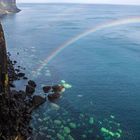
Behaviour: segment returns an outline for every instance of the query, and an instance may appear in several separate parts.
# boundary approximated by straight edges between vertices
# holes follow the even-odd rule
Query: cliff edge
[[[0,15],[2,15],[10,13],[15,13],[20,11],[21,10],[17,8],[16,4],[16,0],[0,0]]]

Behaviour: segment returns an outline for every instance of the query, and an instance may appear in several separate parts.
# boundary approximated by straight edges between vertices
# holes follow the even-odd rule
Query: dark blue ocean
[[[95,26],[114,20],[126,18],[135,16],[136,17],[140,16],[140,6],[89,5],[75,4],[19,4],[18,6],[22,11],[17,14],[13,14],[3,17],[2,22],[4,28],[8,51],[10,51],[13,59],[18,61],[18,65],[26,67],[24,71],[29,78],[35,80],[38,86],[37,87],[36,94],[44,95],[40,86],[52,84],[59,84],[61,80],[65,80],[68,84],[72,85],[72,88],[66,90],[63,94],[62,98],[54,104],[48,101],[33,113],[33,118],[31,124],[34,129],[34,139],[37,140],[116,140],[140,140],[140,23],[130,24],[108,28],[98,31],[87,36],[70,45],[62,51],[47,65],[44,65],[44,61],[55,49],[77,35]],[[24,80],[16,83],[19,89],[25,89],[26,82]],[[40,73],[35,73],[41,64],[45,66]],[[34,78],[32,74],[34,72],[36,76]],[[18,51],[20,55],[16,55]]]

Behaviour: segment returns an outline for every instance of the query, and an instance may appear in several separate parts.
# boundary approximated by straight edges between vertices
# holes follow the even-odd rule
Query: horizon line
[[[83,4],[87,5],[85,4],[89,5],[87,4],[96,5],[114,5],[118,6],[116,5],[125,6],[140,6],[140,4],[134,4],[136,3],[132,4],[127,4],[123,3],[119,4],[120,3],[113,3],[115,4],[111,3],[87,3],[89,2],[85,3],[87,2],[80,3],[76,2],[17,2],[17,4],[81,4],[85,5]]]

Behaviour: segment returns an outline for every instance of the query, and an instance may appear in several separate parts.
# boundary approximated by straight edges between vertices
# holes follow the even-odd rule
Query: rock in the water
[[[54,92],[62,92],[62,91],[64,88],[64,86],[60,85],[54,85],[56,86],[52,86],[53,93]]]
[[[69,122],[69,126],[74,129],[75,127],[76,129],[76,124],[71,122],[70,124]]]
[[[52,103],[50,104],[52,109],[55,110],[59,110],[60,108],[60,106],[54,103]]]
[[[54,120],[54,123],[58,125],[62,124],[61,123],[61,121],[59,120]]]
[[[60,98],[61,94],[57,93],[52,93],[54,94],[50,94],[49,93],[48,98],[50,101],[54,101],[59,98]]]
[[[21,72],[16,75],[19,77],[24,77],[25,75],[25,73],[21,73]]]
[[[29,80],[28,82],[28,86],[29,85],[35,88],[37,86],[35,82],[31,80]]]
[[[25,80],[29,79],[27,77],[23,77],[24,81]]]
[[[35,95],[32,100],[34,106],[37,107],[42,104],[46,101],[46,99],[40,96],[36,95]]]
[[[65,139],[61,134],[57,133],[57,136],[59,140],[65,140]]]
[[[71,132],[69,127],[64,127],[64,133],[69,134]]]
[[[43,89],[44,93],[46,93],[51,92],[49,91],[53,88],[50,86],[44,86]]]
[[[92,117],[89,118],[89,123],[92,124],[94,124],[94,118]]]
[[[35,92],[35,88],[29,85],[26,85],[26,92],[28,96],[30,96]]]

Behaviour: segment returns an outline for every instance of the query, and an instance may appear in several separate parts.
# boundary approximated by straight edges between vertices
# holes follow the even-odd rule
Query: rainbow
[[[45,62],[41,64],[36,71],[35,70],[34,76],[37,76],[48,63],[53,59],[61,52],[66,48],[72,44],[85,37],[100,30],[113,27],[119,26],[123,25],[136,23],[140,23],[140,16],[138,17],[132,17],[120,19],[107,22],[108,23],[101,24],[91,28],[88,30],[78,35],[67,41],[63,44],[54,50],[44,61]]]

